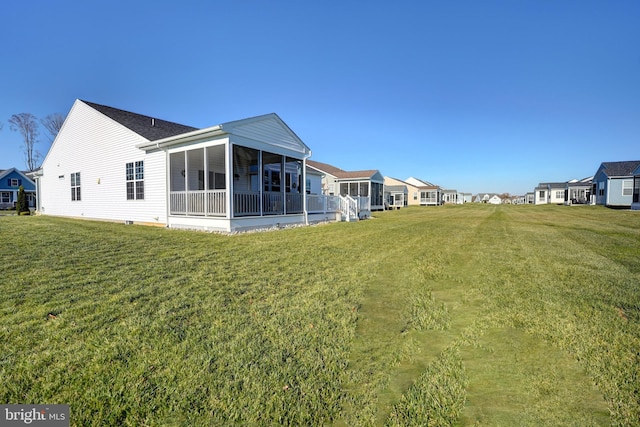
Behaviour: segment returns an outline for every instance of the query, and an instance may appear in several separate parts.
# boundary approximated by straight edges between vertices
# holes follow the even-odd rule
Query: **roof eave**
[[[175,145],[187,143],[199,140],[208,137],[220,136],[226,134],[222,125],[217,125],[211,127],[200,129],[185,133],[157,140],[142,143],[136,145],[136,148],[146,151],[154,149],[165,148]]]

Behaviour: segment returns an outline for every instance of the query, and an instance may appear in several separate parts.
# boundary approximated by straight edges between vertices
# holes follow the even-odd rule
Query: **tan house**
[[[402,180],[390,177],[385,177],[384,180],[385,186],[391,186],[402,185],[407,187],[407,193],[405,205],[410,206],[417,206],[438,205],[442,204],[442,189],[438,186],[422,180],[411,177],[406,180]]]

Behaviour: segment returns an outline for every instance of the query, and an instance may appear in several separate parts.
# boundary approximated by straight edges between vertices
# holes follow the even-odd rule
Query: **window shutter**
[[[22,180],[20,179],[18,179],[18,186],[21,186],[22,184]]]

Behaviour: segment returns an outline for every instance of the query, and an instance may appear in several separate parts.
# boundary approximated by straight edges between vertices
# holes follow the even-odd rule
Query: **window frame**
[[[622,181],[621,190],[622,188],[622,196],[626,197],[633,196],[634,181],[632,178],[631,180],[627,179]],[[627,194],[625,194],[625,190],[629,190]]]
[[[126,196],[126,200],[144,200],[144,160],[138,160],[140,161],[128,162],[125,165]]]
[[[81,177],[80,172],[75,172],[70,174],[71,201],[81,201]]]

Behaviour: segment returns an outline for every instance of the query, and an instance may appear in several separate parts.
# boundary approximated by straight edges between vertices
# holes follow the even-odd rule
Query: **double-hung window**
[[[126,163],[126,190],[127,200],[140,200],[144,199],[144,161],[137,161],[135,162]]]
[[[80,172],[76,172],[71,174],[71,200],[74,201],[80,201],[81,199],[80,180]]]
[[[633,192],[633,180],[625,180],[623,181],[622,182],[622,195],[625,196],[632,196]]]
[[[10,186],[13,187],[18,187],[19,185],[20,184],[18,179],[10,179]]]
[[[10,203],[11,199],[11,193],[9,192],[0,192],[0,202],[3,203]]]

